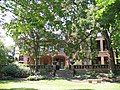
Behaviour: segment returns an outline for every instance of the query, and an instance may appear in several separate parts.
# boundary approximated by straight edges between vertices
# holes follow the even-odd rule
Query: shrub
[[[41,75],[46,75],[47,74],[46,69],[40,69],[39,71]]]
[[[0,80],[14,80],[14,78],[10,76],[2,76],[4,77],[0,78]]]
[[[114,78],[115,77],[114,73],[110,70],[109,75],[108,73],[108,78]]]
[[[94,71],[91,71],[86,74],[91,76],[89,77],[91,78],[97,78],[98,74],[98,73]]]
[[[18,71],[19,70],[17,74],[15,75],[22,78],[25,78],[29,76],[30,74],[30,70],[28,69],[29,68],[23,65],[19,65],[18,67],[19,67]]]
[[[118,71],[116,72],[113,73],[117,76],[120,76],[120,71]]]
[[[15,75],[19,70],[18,71],[18,66],[17,66],[13,64],[9,64],[11,65],[4,66],[1,71],[2,71],[2,73],[6,76],[11,76],[15,77]]]
[[[5,75],[3,76],[10,76],[16,78],[24,78],[28,76],[29,76],[29,71],[23,68],[19,68],[21,67],[14,64],[9,64],[11,65],[4,66],[1,71],[3,71],[1,72]]]

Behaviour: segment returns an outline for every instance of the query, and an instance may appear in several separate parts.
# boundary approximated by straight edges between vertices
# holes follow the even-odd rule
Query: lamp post
[[[71,69],[73,72],[73,78],[75,75],[75,69],[73,64],[76,63],[74,61],[70,61],[71,65]]]
[[[55,78],[56,74],[56,66],[57,62],[55,60],[53,63],[53,75]]]

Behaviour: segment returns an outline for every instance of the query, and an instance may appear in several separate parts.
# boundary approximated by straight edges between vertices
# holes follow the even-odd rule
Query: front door
[[[60,69],[64,69],[64,62],[62,61],[59,62],[60,66]]]
[[[64,60],[65,61],[64,59],[59,59],[59,63],[60,69],[64,69],[65,64]]]
[[[57,63],[57,66],[58,64],[60,69],[64,69],[65,63],[63,59],[56,59]]]

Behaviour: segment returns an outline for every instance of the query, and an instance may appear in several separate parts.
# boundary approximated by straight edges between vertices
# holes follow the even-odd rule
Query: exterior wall
[[[98,56],[101,60],[101,64],[103,65],[108,63],[104,63],[109,61],[107,60],[109,59],[105,59],[105,57],[109,58],[109,53],[106,47],[104,50],[105,45],[104,47],[105,44],[102,42],[105,40],[102,36],[100,37],[99,37],[95,40],[100,42],[100,49],[98,55]],[[106,60],[108,61],[105,61]]]
[[[40,64],[45,65],[52,65],[54,61],[58,61],[61,65],[62,62],[63,64],[66,68],[69,64],[69,60],[68,62],[67,57],[65,53],[64,54],[64,50],[61,50],[61,51],[57,53],[53,56],[54,55],[44,55],[40,57]],[[99,52],[95,62],[93,63],[98,64],[104,65],[108,64],[108,60],[110,55],[109,56],[109,51],[107,49],[107,45],[106,47],[105,43],[106,45],[105,40],[102,36],[100,36],[96,38],[96,42],[100,43],[99,44]],[[27,64],[35,64],[34,58],[30,56],[28,57],[29,56],[25,56],[21,62]],[[91,65],[92,63],[93,62],[88,59],[86,57],[84,60],[80,62],[78,60],[77,64],[78,63],[82,65]],[[73,58],[77,58],[75,56],[77,55],[75,54],[74,53]],[[115,60],[115,65],[117,63]]]
[[[96,39],[96,41],[98,45],[98,51],[99,49],[98,53],[99,51],[97,58],[96,56],[96,60],[94,61],[92,61],[92,64],[88,58],[88,60],[86,59],[82,61],[82,65],[89,65],[96,64],[105,65],[109,63],[109,59],[110,57],[109,52],[107,48],[107,44],[105,42],[105,38],[104,40],[103,36],[98,36]],[[117,64],[117,62],[115,59],[115,64]],[[114,54],[115,56],[115,53]]]
[[[62,68],[62,65],[63,65],[63,67],[67,67],[68,65],[67,57],[66,54],[64,52],[60,52],[56,54],[53,56],[49,54],[43,55],[40,57],[40,59],[39,59],[39,64],[41,64],[41,65],[52,65],[54,61],[56,61],[59,62],[60,65],[61,65]],[[21,56],[21,58],[19,59],[19,63],[23,63],[24,64],[34,65],[35,63],[34,57],[31,56],[27,56],[27,55]],[[58,60],[58,61],[57,60]],[[62,63],[63,63],[63,64]]]
[[[52,56],[50,55],[44,55],[40,57],[40,64],[45,65],[51,65],[52,63]]]
[[[29,65],[35,64],[35,61],[33,57],[32,56],[24,55],[25,56],[21,55],[19,58],[19,63],[26,64],[31,64]]]
[[[66,54],[62,51],[63,52],[59,52],[59,53],[54,55],[53,58],[53,62],[58,62],[58,63],[60,66],[60,68],[66,67],[70,66],[69,65]]]
[[[28,56],[28,59],[26,64],[34,65],[35,63],[34,57],[30,56]]]
[[[107,46],[105,42],[105,40],[102,36],[100,37],[99,37],[95,40],[100,41],[100,50],[98,54],[98,57],[102,58],[101,59],[101,64],[104,65],[110,63],[108,62],[110,57],[109,52],[107,48]],[[117,64],[116,59],[115,60],[115,64]],[[115,53],[114,54],[115,56]]]

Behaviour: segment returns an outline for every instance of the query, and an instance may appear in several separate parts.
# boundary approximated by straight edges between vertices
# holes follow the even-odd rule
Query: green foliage
[[[13,56],[12,56],[8,54],[9,52],[8,47],[7,49],[1,41],[0,42],[0,77],[2,77],[3,76],[2,69],[6,66],[14,62],[14,60]],[[9,68],[8,67],[8,69],[9,69]],[[5,78],[6,78],[6,77],[5,76]],[[9,77],[8,76],[8,78],[9,78]]]
[[[91,71],[86,74],[90,75],[90,78],[97,78],[98,74],[96,71]]]
[[[76,74],[75,78],[88,79],[97,79],[99,75],[99,73],[95,71],[91,71],[81,72],[77,71],[79,72],[76,72]]]
[[[97,14],[99,14],[98,21],[100,25],[99,26],[100,30],[102,33],[107,43],[108,48],[107,48],[109,52],[111,60],[110,61],[110,65],[111,63],[110,67],[112,71],[113,73],[115,69],[114,70],[115,66],[115,60],[113,50],[116,50],[116,55],[118,58],[119,52],[119,41],[118,39],[120,35],[120,12],[119,14],[120,10],[120,6],[119,8],[120,2],[119,0],[96,0],[97,2],[98,7],[99,9]]]
[[[22,51],[25,51],[25,53],[31,53],[36,57],[46,51],[45,49],[41,50],[41,46],[45,48],[51,46],[55,49],[65,48],[65,52],[71,57],[73,51],[77,52],[81,51],[82,48],[84,54],[85,53],[84,51],[88,50],[87,48],[90,42],[86,39],[92,34],[94,34],[94,37],[97,32],[96,28],[95,27],[95,13],[96,9],[94,9],[94,1],[90,0],[75,1],[67,0],[68,1],[60,0],[56,1],[52,0],[51,1],[43,0],[39,2],[35,1],[36,0],[30,1],[16,1],[8,0],[10,1],[6,1],[3,5],[1,5],[2,10],[7,10],[13,13],[16,17],[9,23],[4,24],[5,28],[7,28],[8,32],[7,33],[12,36],[16,43],[18,44]],[[86,30],[91,30],[92,33],[88,34]],[[58,33],[60,30],[60,34],[53,33],[57,31]]]
[[[8,65],[3,67],[1,71],[4,75],[5,76],[10,76],[16,78],[24,78],[28,76],[29,76],[29,71],[24,68],[20,68],[20,67],[14,64],[10,64]]]
[[[120,35],[120,29],[119,31],[120,27],[120,21],[119,23],[120,17],[120,12],[119,14],[120,8],[119,7],[120,3],[119,0],[96,0],[99,5],[98,4],[98,8],[102,7],[100,8],[103,9],[104,7],[104,10],[101,14],[101,18],[100,16],[99,19],[98,19],[100,23],[100,27],[103,28],[102,31],[102,32],[106,30],[107,30],[107,31],[109,34],[111,42],[111,47],[115,48],[113,49],[118,49],[119,51],[119,40],[118,39]],[[104,6],[103,8],[102,6],[103,4]],[[101,10],[97,10],[99,11]],[[105,2],[107,3],[104,3]]]
[[[3,10],[8,11],[14,14],[14,19],[10,21],[10,23],[3,24],[8,31],[7,33],[12,36],[15,41],[19,46],[22,52],[29,54],[33,54],[33,55],[36,59],[37,64],[39,63],[38,62],[37,58],[45,52],[48,52],[49,47],[53,47],[52,49],[53,53],[56,49],[64,48],[66,54],[71,58],[72,58],[72,53],[77,54],[75,53],[79,53],[77,59],[82,59],[85,57],[92,59],[96,57],[98,53],[96,49],[96,45],[95,40],[97,32],[101,32],[109,44],[109,50],[113,51],[110,48],[118,49],[118,51],[120,51],[118,39],[120,35],[119,36],[120,31],[119,12],[120,11],[119,4],[120,4],[119,0],[73,0],[75,1],[67,0],[56,0],[58,1],[52,0],[42,0],[39,2],[35,0],[30,1],[26,0],[21,0],[23,1],[17,0],[8,0],[4,2],[6,3],[1,4],[0,6]],[[57,30],[60,34],[56,34]]]
[[[2,72],[6,75],[4,76],[11,76],[15,77],[17,75],[15,75],[18,71],[18,67],[15,65],[11,65],[13,64],[9,65],[8,65],[2,68]]]
[[[1,41],[0,42],[0,65],[5,65],[10,63],[13,62],[14,58],[13,60],[12,56],[8,55],[7,47],[6,49]]]
[[[114,78],[115,76],[115,75],[110,69],[109,75],[108,73],[108,78]]]
[[[14,80],[14,77],[10,76],[4,76],[0,78],[0,80]]]
[[[7,62],[6,61],[7,57],[6,59],[6,54],[4,50],[2,48],[0,51],[0,55],[1,59],[0,60],[0,64],[6,64]]]

